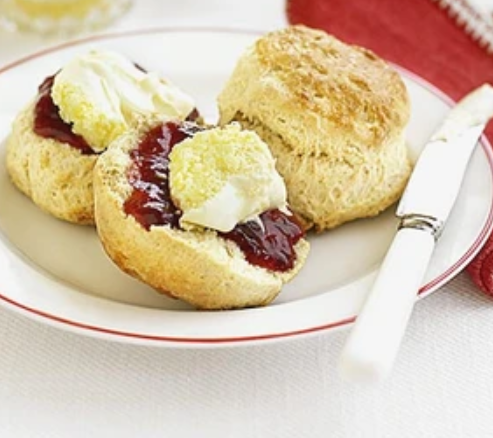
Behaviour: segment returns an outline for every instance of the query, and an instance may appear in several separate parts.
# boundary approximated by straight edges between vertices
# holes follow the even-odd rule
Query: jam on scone
[[[296,257],[294,246],[303,236],[303,232],[295,217],[286,209],[285,192],[282,181],[275,171],[270,153],[263,150],[263,144],[254,133],[240,131],[238,127],[217,128],[210,131],[189,122],[168,122],[156,126],[143,137],[137,147],[130,152],[132,163],[127,176],[133,191],[124,204],[125,213],[131,215],[147,230],[152,226],[167,225],[179,229],[209,228],[215,229],[221,237],[235,242],[242,251],[249,263],[274,271],[286,271],[293,268]],[[241,150],[245,144],[254,146],[246,153]],[[233,204],[238,203],[238,199],[244,199],[244,204],[235,209]],[[255,200],[255,194],[264,191],[259,202]],[[233,218],[229,220],[228,215],[233,209]],[[222,141],[231,143],[229,149]],[[180,191],[184,192],[181,197],[175,194]],[[274,194],[269,193],[269,187],[274,189]],[[208,211],[204,205],[209,206],[213,211]],[[193,196],[200,199],[194,203]],[[205,164],[201,174],[197,174]],[[253,203],[253,211],[248,209]],[[248,158],[242,160],[242,154]]]

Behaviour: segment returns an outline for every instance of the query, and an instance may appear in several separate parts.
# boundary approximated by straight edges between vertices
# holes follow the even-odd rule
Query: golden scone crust
[[[131,216],[124,213],[123,204],[133,190],[126,179],[130,164],[129,151],[136,147],[140,138],[138,132],[129,132],[116,140],[97,162],[94,173],[95,213],[97,230],[103,246],[110,257],[121,269],[161,292],[183,300],[198,308],[207,309],[230,309],[266,305],[276,297],[284,283],[290,280],[301,268],[308,254],[309,244],[304,238],[296,244],[297,261],[293,269],[284,273],[274,273],[249,264],[236,244],[218,237],[214,231],[198,232],[188,232],[164,226],[153,226],[147,231]]]
[[[13,182],[20,190],[32,199],[34,203],[47,212],[56,217],[68,221],[80,224],[94,224],[93,180],[92,175],[93,169],[97,159],[97,155],[84,155],[74,148],[66,144],[36,135],[33,130],[34,114],[34,102],[31,102],[16,118],[13,124],[11,133],[7,141],[7,168]]]
[[[314,225],[317,229],[331,228],[350,219],[374,215],[386,208],[399,197],[410,173],[410,167],[403,135],[411,111],[406,88],[398,73],[372,52],[360,47],[348,45],[323,32],[302,26],[293,26],[270,34],[261,38],[243,54],[218,98],[221,125],[237,119],[244,127],[255,129],[271,148],[278,163],[278,170],[285,179],[292,208],[305,219],[308,227]]]

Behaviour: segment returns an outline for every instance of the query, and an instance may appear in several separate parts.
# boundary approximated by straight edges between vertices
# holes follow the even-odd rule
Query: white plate
[[[324,234],[310,237],[312,248],[308,261],[300,275],[286,287],[274,303],[265,308],[217,312],[194,311],[181,302],[168,299],[119,271],[104,254],[94,229],[64,223],[44,214],[14,188],[8,178],[4,165],[5,145],[3,141],[0,151],[0,302],[40,321],[85,334],[123,341],[173,346],[233,345],[299,336],[346,326],[354,319],[394,233],[397,222],[391,209],[374,219],[356,221]],[[0,70],[0,139],[5,139],[14,116],[33,96],[37,86],[45,76],[52,74],[72,56],[94,47],[116,50],[149,69],[158,69],[194,96],[202,113],[212,120],[216,117],[215,98],[244,48],[256,38],[257,34],[226,30],[202,29],[160,29],[140,31],[94,38],[69,44],[31,56]],[[493,221],[492,202],[492,156],[489,145],[484,139],[472,158],[460,196],[433,257],[421,294],[432,292],[459,272],[480,248],[491,230]],[[450,101],[434,88],[410,73],[402,71],[412,99],[412,117],[408,133],[409,145],[414,157],[450,107]]]

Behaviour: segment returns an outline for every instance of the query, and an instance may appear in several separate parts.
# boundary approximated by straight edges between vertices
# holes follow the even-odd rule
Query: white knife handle
[[[403,228],[398,231],[384,260],[372,289],[368,296],[344,347],[340,360],[340,371],[343,377],[351,380],[368,381],[378,380],[385,376],[390,369],[394,360],[414,305],[420,287],[435,245],[434,237],[430,231],[412,228]]]

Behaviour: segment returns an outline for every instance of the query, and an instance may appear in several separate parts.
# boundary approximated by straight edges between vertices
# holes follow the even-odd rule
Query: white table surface
[[[466,275],[462,274],[437,292],[418,303],[393,372],[389,379],[376,386],[360,386],[341,381],[337,374],[335,364],[347,333],[339,332],[261,346],[229,349],[191,350],[132,346],[84,337],[52,328],[0,308],[0,438],[157,437],[263,437],[436,438],[493,437],[493,302],[477,292]],[[285,23],[282,0],[229,1],[225,0],[137,0],[133,11],[110,29],[136,28],[168,24],[219,24],[260,29],[279,27]],[[33,37],[0,34],[0,65],[49,43]]]

